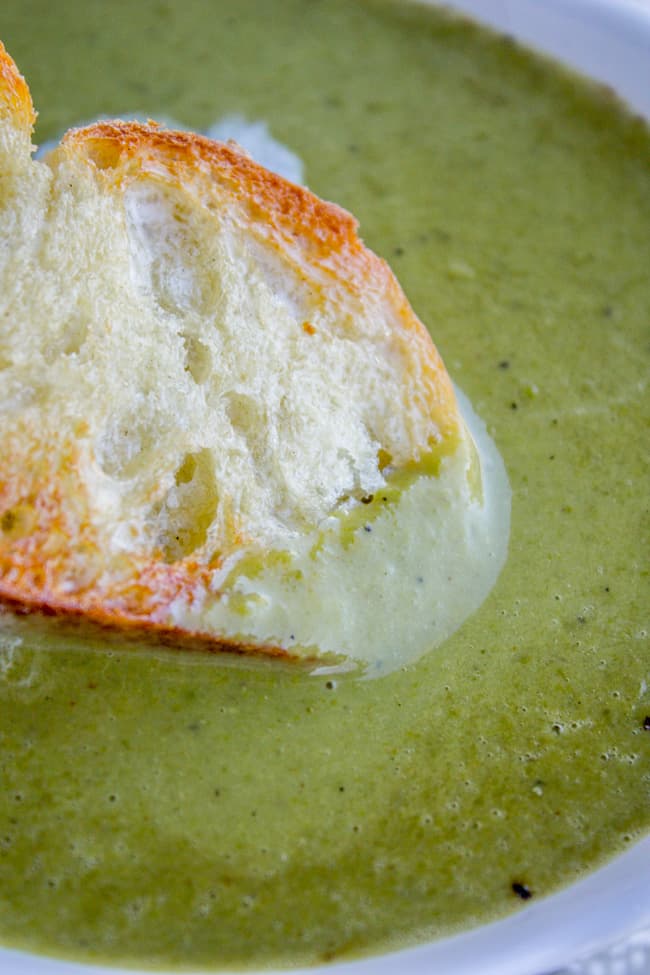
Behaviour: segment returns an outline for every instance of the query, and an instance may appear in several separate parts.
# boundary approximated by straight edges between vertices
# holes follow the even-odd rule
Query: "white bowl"
[[[506,919],[430,944],[360,961],[331,965],[322,970],[334,975],[431,975],[544,975],[566,966],[577,958],[596,951],[650,924],[650,836],[603,868],[557,894],[524,907]],[[588,75],[613,87],[635,110],[650,119],[650,0],[448,0],[448,4],[568,63]],[[126,970],[77,964],[0,949],[0,972],[4,975],[115,975]],[[320,969],[293,969],[285,975],[312,975]]]

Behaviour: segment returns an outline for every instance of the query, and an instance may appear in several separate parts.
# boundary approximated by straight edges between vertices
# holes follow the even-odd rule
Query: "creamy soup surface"
[[[650,306],[650,135],[604,94],[490,34],[426,8],[384,2],[204,0],[93,3],[8,0],[0,14],[0,36],[28,79],[40,117],[35,141],[45,141],[79,119],[141,111],[203,130],[229,113],[261,121],[303,160],[307,185],[357,214],[365,241],[390,262],[458,384],[468,395],[504,457],[513,493],[510,547],[505,568],[488,598],[454,635],[416,663],[374,680],[167,651],[72,636],[47,639],[39,629],[0,622],[0,942],[59,956],[151,966],[249,967],[340,959],[424,941],[493,919],[562,887],[629,845],[650,828],[650,653],[648,633],[648,310]]]

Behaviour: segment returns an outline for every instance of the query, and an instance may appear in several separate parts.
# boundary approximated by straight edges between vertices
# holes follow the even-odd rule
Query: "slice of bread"
[[[236,146],[140,123],[105,122],[69,132],[45,162],[32,160],[31,133],[34,117],[29,90],[6,51],[0,48],[0,602],[17,610],[77,616],[113,626],[198,636],[210,647],[307,657],[354,653],[369,588],[379,608],[395,583],[383,570],[390,545],[412,546],[399,521],[404,491],[418,480],[438,483],[445,458],[463,456],[444,497],[468,481],[470,443],[448,375],[426,330],[411,309],[390,268],[361,243],[353,216],[259,166]],[[371,554],[354,554],[383,520],[392,527]],[[321,588],[322,578],[354,580],[356,571],[366,573],[364,587]]]

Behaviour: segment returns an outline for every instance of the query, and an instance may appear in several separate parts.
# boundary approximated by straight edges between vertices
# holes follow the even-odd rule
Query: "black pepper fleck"
[[[531,891],[526,884],[520,883],[522,882],[514,881],[511,886],[513,892],[523,900],[528,900],[533,896]]]
[[[516,410],[518,409],[518,405],[517,403],[513,401],[510,405],[511,410]]]
[[[501,360],[498,364],[498,368],[502,369],[500,370],[505,370],[509,369],[510,365],[510,364],[509,360]]]
[[[644,719],[643,724],[643,729],[647,731],[650,731],[650,715],[646,715]]]
[[[368,533],[372,532],[372,528],[370,525],[366,524],[362,527],[364,527],[364,531],[368,532]]]
[[[404,252],[404,249],[400,246],[398,246],[394,248],[393,252],[395,256],[403,256]]]

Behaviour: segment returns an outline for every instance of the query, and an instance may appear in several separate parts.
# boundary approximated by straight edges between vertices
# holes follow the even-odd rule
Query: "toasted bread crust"
[[[25,133],[30,134],[36,119],[36,115],[27,83],[18,70],[17,66],[0,40],[0,119],[11,119],[17,127]]]
[[[170,605],[179,598],[188,605],[203,598],[210,584],[213,569],[191,558],[169,565],[155,557],[134,561],[132,556],[121,575],[118,568],[109,576],[103,570],[101,543],[91,517],[86,492],[79,492],[78,477],[83,463],[76,444],[69,441],[56,457],[45,456],[42,451],[30,450],[29,464],[20,477],[0,481],[0,603],[56,614],[83,615],[99,624],[132,627],[139,625],[146,630],[171,630],[165,623]],[[75,491],[75,505],[65,503]]]
[[[363,246],[358,236],[356,220],[344,210],[260,167],[235,145],[215,143],[199,135],[164,130],[155,124],[105,122],[67,133],[58,152],[76,164],[85,165],[105,192],[123,192],[131,181],[144,177],[170,184],[196,196],[202,207],[217,209],[224,200],[233,201],[246,218],[246,230],[275,249],[316,294],[339,294],[356,302],[361,316],[368,295],[390,307],[394,341],[421,386],[420,407],[429,420],[430,440],[440,442],[457,439],[461,424],[451,382],[425,327],[419,321],[386,263]],[[169,563],[157,550],[104,562],[105,541],[92,517],[92,500],[81,476],[85,460],[78,429],[62,433],[54,446],[41,431],[19,425],[4,443],[0,460],[0,603],[14,610],[80,617],[100,625],[169,638],[174,635],[212,649],[290,657],[291,652],[265,642],[258,644],[175,625],[174,605],[197,606],[220,597],[213,582],[220,555],[201,551]],[[27,85],[0,44],[0,120],[7,119],[21,132],[30,132],[35,117]],[[307,337],[315,332],[308,321],[302,326]]]
[[[96,637],[100,640],[105,639],[108,645],[117,636],[152,649],[165,648],[211,654],[230,653],[240,656],[257,655],[294,664],[298,662],[296,656],[283,648],[271,645],[215,638],[214,634],[203,634],[142,620],[116,619],[106,613],[89,614],[86,610],[41,603],[32,604],[22,599],[15,600],[2,596],[0,607],[18,617],[31,616],[52,624],[48,631],[57,636],[77,635],[85,639]],[[322,661],[322,656],[316,653],[312,656],[302,655],[299,662],[309,666]]]

